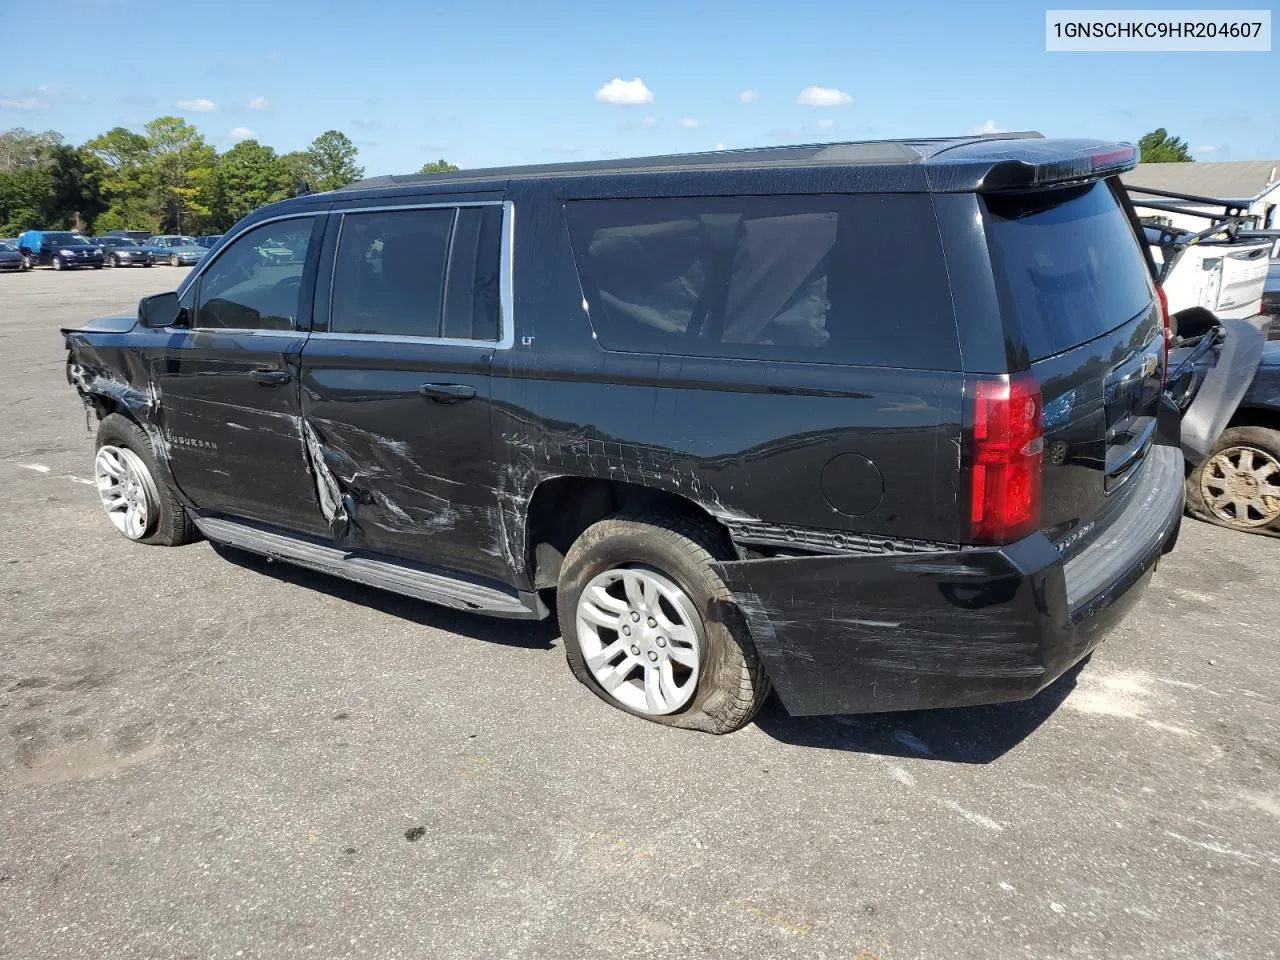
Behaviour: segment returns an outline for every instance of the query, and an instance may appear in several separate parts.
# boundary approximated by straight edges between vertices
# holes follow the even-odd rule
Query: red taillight
[[[1169,353],[1172,336],[1167,298],[1162,286],[1157,286],[1156,290],[1161,312],[1163,332],[1163,361],[1162,386],[1167,386],[1167,379],[1169,362]]]
[[[969,465],[969,531],[972,542],[1003,543],[1018,539],[1035,531],[1040,524],[1043,462],[1042,397],[1038,381],[1029,374],[1005,379],[978,380],[974,386]]]

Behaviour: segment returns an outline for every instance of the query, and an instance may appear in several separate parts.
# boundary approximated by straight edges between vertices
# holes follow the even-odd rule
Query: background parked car
[[[103,250],[75,231],[52,231],[30,230],[23,233],[18,239],[18,247],[28,268],[46,265],[58,270],[82,267],[102,268],[104,261]]]
[[[103,248],[106,264],[113,267],[128,266],[152,266],[153,259],[150,253],[142,246],[129,238],[109,235],[94,238],[94,243]]]
[[[1280,342],[1266,342],[1257,324],[1247,320],[1221,320],[1199,308],[1174,317],[1167,392],[1182,412],[1181,442],[1188,471],[1186,482],[1187,512],[1198,519],[1240,531],[1280,537]]]
[[[152,232],[144,230],[122,230],[116,230],[108,231],[103,235],[107,236],[128,238],[140,244],[144,244],[154,235]]]
[[[209,250],[205,247],[200,246],[193,237],[178,235],[162,235],[151,238],[143,247],[155,261],[167,263],[171,266],[191,266],[199,262]]]
[[[0,239],[0,272],[18,272],[26,269],[22,256],[14,245],[7,241]]]

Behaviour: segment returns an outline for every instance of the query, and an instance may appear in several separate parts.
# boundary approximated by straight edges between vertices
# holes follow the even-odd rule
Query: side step
[[[455,609],[512,619],[544,619],[549,613],[536,593],[524,593],[461,579],[439,572],[432,572],[420,567],[351,552],[292,535],[225,518],[193,517],[196,528],[211,541],[283,561],[362,584]]]

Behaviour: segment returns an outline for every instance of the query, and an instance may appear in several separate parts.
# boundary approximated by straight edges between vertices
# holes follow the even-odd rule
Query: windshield
[[[9,251],[11,252],[15,250],[11,245],[3,241],[0,241],[0,251]]]

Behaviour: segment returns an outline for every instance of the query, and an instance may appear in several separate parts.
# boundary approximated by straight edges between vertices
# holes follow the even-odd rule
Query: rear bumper
[[[1095,648],[1138,600],[1157,562],[1176,540],[1183,508],[1183,458],[1175,447],[1153,446],[1124,507],[1068,561],[1041,533],[1002,547],[960,549],[936,553],[865,556],[812,556],[724,562],[716,566],[729,587],[782,702],[793,715],[875,712],[974,705],[1031,698]]]

